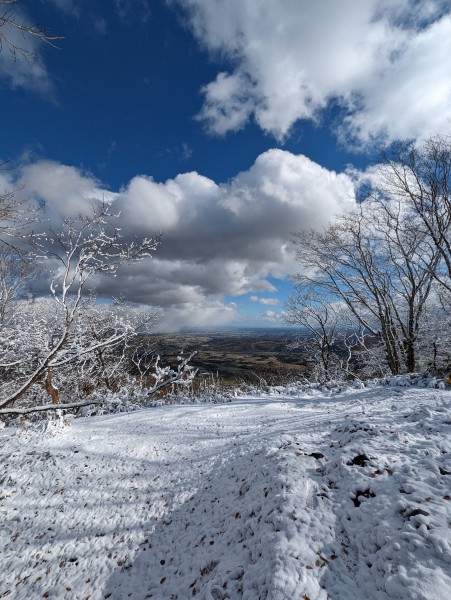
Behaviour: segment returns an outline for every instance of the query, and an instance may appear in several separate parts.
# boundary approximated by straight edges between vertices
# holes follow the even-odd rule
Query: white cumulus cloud
[[[277,291],[270,278],[285,278],[297,270],[290,233],[305,228],[319,228],[340,212],[346,210],[354,201],[353,182],[347,174],[329,171],[302,155],[296,155],[280,150],[269,150],[259,156],[249,169],[238,174],[226,183],[216,182],[195,172],[184,173],[164,182],[156,182],[150,175],[135,176],[122,190],[109,191],[91,175],[73,167],[46,160],[22,166],[18,183],[25,185],[27,197],[44,206],[45,214],[57,228],[63,217],[71,217],[90,209],[91,205],[104,199],[111,203],[114,212],[120,213],[121,233],[129,239],[141,236],[151,236],[163,230],[163,242],[153,258],[133,265],[125,265],[114,279],[103,277],[94,282],[99,294],[106,296],[125,296],[129,301],[160,306],[167,310],[166,327],[171,318],[174,324],[195,325],[218,324],[236,319],[239,309],[235,304],[225,301],[226,297],[253,294],[262,305],[277,306]]]
[[[253,302],[259,303],[263,305],[270,306],[277,306],[280,302],[281,301],[277,298],[269,298],[259,297],[254,295],[249,298]]]
[[[203,86],[204,104],[199,116],[213,133],[222,134],[242,128],[252,118],[264,130],[280,140],[288,135],[295,122],[301,119],[321,119],[321,112],[332,100],[341,106],[346,116],[340,128],[340,134],[361,144],[382,135],[389,139],[427,136],[449,125],[451,112],[451,8],[449,0],[350,0],[313,2],[306,0],[177,0],[186,10],[193,33],[205,48],[225,65],[213,80]]]

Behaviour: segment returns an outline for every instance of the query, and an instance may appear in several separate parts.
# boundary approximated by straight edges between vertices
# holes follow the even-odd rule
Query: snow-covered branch
[[[54,381],[67,386],[71,378],[69,370],[79,369],[78,375],[95,378],[101,376],[106,385],[112,384],[111,363],[118,365],[123,359],[123,350],[138,331],[155,321],[156,311],[146,313],[114,304],[97,308],[94,295],[90,300],[85,298],[87,281],[99,274],[114,276],[121,265],[137,262],[151,256],[160,243],[160,236],[126,242],[115,222],[117,218],[105,202],[92,206],[90,212],[63,221],[61,229],[49,226],[46,232],[31,239],[32,251],[31,256],[45,266],[50,259],[57,259],[61,267],[53,274],[50,284],[50,294],[53,302],[35,302],[28,305],[28,314],[20,315],[16,313],[12,322],[1,324],[0,337],[4,342],[0,347],[0,364],[4,374],[1,388],[0,407],[12,407],[15,402],[31,392],[37,384],[42,384],[55,402],[59,402],[59,389]],[[58,375],[63,372],[67,375],[64,383]],[[80,387],[72,386],[74,392]]]
[[[192,352],[187,358],[179,357],[179,363],[176,369],[172,369],[170,366],[160,367],[160,357],[158,356],[155,362],[153,375],[151,376],[156,380],[153,386],[147,390],[147,395],[153,395],[161,389],[165,387],[174,385],[181,386],[190,386],[199,369],[190,366],[189,362],[197,352]]]
[[[27,408],[20,408],[0,409],[0,416],[15,415],[19,416],[31,414],[37,412],[43,412],[55,410],[62,410],[78,408],[86,406],[93,405],[103,404],[104,401],[97,399],[94,400],[79,402],[59,404],[49,404],[38,406],[31,407]]]

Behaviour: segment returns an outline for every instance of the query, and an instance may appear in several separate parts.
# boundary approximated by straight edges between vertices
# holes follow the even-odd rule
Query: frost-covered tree
[[[24,297],[29,296],[31,283],[35,280],[38,275],[39,271],[36,263],[28,253],[4,244],[0,243],[0,323],[4,324],[13,319],[15,314],[20,311],[24,301]]]
[[[441,260],[433,272],[442,285],[451,291],[451,135],[437,135],[420,144],[397,142],[383,152],[382,161],[376,168],[377,177],[369,191],[370,196],[381,196],[391,200],[397,199],[409,206],[418,217],[416,223],[426,235],[433,250],[438,250]],[[427,259],[422,266],[429,270],[429,254],[425,254]]]
[[[49,401],[57,407],[64,407],[74,403],[98,402],[116,395],[138,398],[144,403],[164,388],[177,389],[189,387],[198,370],[188,364],[193,355],[186,358],[180,357],[176,367],[162,366],[148,332],[158,317],[157,311],[115,302],[107,305],[96,302],[95,296],[91,295],[81,303],[70,329],[64,349],[52,361],[42,373],[41,377],[21,396],[20,408],[11,410],[19,413],[44,408]],[[30,378],[30,372],[36,370],[48,356],[49,350],[60,339],[64,326],[64,311],[50,298],[43,298],[23,303],[23,308],[13,321],[0,328],[1,384],[2,397],[7,397]]]
[[[451,288],[451,135],[437,135],[420,144],[401,142],[393,144],[382,153],[382,160],[366,172],[363,185],[358,186],[359,204],[346,215],[339,217],[321,232],[300,232],[295,236],[300,272],[294,278],[298,285],[319,292],[332,303],[339,301],[346,305],[362,333],[371,344],[365,348],[374,356],[378,341],[383,351],[383,359],[379,363],[392,373],[411,372],[419,368],[444,369],[448,358],[447,348],[451,339],[448,314]],[[288,306],[290,316],[304,314],[310,304],[295,294]]]
[[[59,392],[54,384],[55,373],[69,366],[85,364],[88,356],[95,356],[100,364],[107,350],[124,343],[131,330],[137,325],[115,315],[102,330],[101,324],[97,323],[98,340],[92,327],[86,327],[83,335],[80,323],[87,314],[84,310],[88,282],[98,275],[114,276],[121,265],[138,261],[151,255],[159,243],[159,238],[146,238],[129,242],[125,241],[117,225],[117,218],[106,204],[93,205],[89,212],[72,219],[65,219],[59,229],[49,226],[45,234],[33,238],[34,258],[46,264],[54,264],[55,268],[50,281],[50,292],[53,303],[53,309],[50,315],[35,314],[31,319],[29,314],[17,315],[7,328],[5,324],[1,329],[0,367],[3,371],[4,388],[1,395],[0,408],[11,407],[37,384],[43,383],[53,402],[59,402]],[[30,352],[30,342],[34,349]],[[14,373],[14,377],[6,375]]]
[[[304,351],[306,362],[310,369],[309,379],[322,383],[336,379],[354,379],[359,376],[380,376],[384,374],[384,357],[380,345],[353,315],[345,303],[338,301],[306,282],[298,282],[293,293],[285,304],[285,323],[303,328],[303,332],[290,344],[290,348],[300,348]]]
[[[42,215],[39,208],[18,200],[18,189],[0,190],[0,408],[11,407],[17,400],[38,400],[43,389],[55,404],[60,403],[61,391],[79,394],[93,386],[112,389],[130,376],[125,364],[141,369],[141,378],[150,368],[131,341],[155,320],[155,312],[139,310],[115,304],[99,307],[93,298],[86,299],[87,282],[97,276],[114,276],[121,265],[141,260],[152,253],[159,243],[159,237],[125,242],[107,205],[94,206],[91,213],[64,220],[61,227],[42,230]],[[7,51],[16,59],[35,60],[33,39],[50,44],[59,38],[40,26],[31,23],[25,17],[18,0],[0,0],[0,51]],[[154,389],[188,380],[192,369],[183,360],[176,370],[161,367],[154,359]],[[40,268],[44,271],[56,264],[50,283],[51,302],[31,299],[30,287]],[[35,224],[41,233],[32,232]]]
[[[440,261],[440,254],[437,248],[431,246],[427,234],[418,223],[420,217],[400,198],[389,198],[380,196],[363,202],[319,232],[301,232],[295,235],[297,257],[302,269],[293,279],[303,286],[318,290],[332,302],[342,302],[362,330],[381,343],[389,371],[394,374],[415,371],[419,364],[418,345],[422,332],[423,314],[434,283],[434,273]]]
[[[340,334],[340,320],[339,311],[334,303],[311,286],[298,284],[294,293],[289,299],[285,307],[285,320],[287,324],[299,326],[303,328],[306,335],[300,335],[290,346],[303,349],[307,357],[307,363],[311,366],[313,380],[322,381],[329,381],[337,376],[339,369],[339,361],[337,353],[337,345]]]
[[[449,307],[451,306],[451,293],[445,288],[438,287],[431,296],[427,304],[424,315],[423,334],[419,340],[418,354],[423,358],[422,364],[425,370],[434,374],[439,373],[449,373],[451,370],[451,315]]]

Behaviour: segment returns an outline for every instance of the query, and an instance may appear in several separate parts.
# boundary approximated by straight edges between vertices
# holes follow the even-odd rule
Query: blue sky
[[[123,292],[131,301],[162,306],[165,311],[162,328],[228,325],[280,325],[283,303],[290,291],[289,276],[297,270],[289,234],[304,227],[320,227],[353,202],[353,168],[362,172],[375,157],[376,144],[397,139],[422,139],[437,132],[448,131],[451,117],[451,2],[447,0],[349,0],[314,3],[305,0],[18,0],[14,8],[23,21],[39,24],[64,37],[53,47],[26,39],[17,41],[35,54],[35,63],[12,59],[5,47],[0,55],[0,91],[3,116],[0,157],[15,160],[14,169],[0,176],[3,189],[21,182],[30,196],[45,202],[50,214],[75,212],[91,199],[108,195],[121,210],[122,225],[128,236],[164,232],[163,244],[152,260],[125,270],[115,282],[97,281],[99,291],[106,296]]]

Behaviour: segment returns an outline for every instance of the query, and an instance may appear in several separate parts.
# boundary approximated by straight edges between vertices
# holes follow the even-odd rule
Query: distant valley
[[[191,361],[204,376],[212,375],[231,382],[243,380],[249,383],[256,382],[263,378],[269,383],[274,384],[300,376],[305,372],[305,351],[289,347],[301,333],[297,331],[285,329],[233,329],[215,332],[191,332],[171,334],[154,334],[156,350],[161,357],[163,364],[175,364],[181,351],[185,357],[195,350],[197,352]]]

